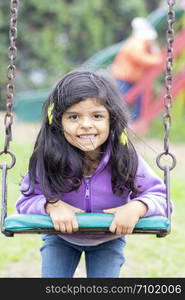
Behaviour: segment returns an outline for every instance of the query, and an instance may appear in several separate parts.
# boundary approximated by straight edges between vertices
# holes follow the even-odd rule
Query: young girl
[[[42,277],[73,277],[83,251],[85,253],[87,277],[119,277],[120,269],[124,262],[123,250],[125,245],[125,235],[132,233],[134,226],[140,217],[156,215],[165,215],[166,206],[165,197],[165,186],[146,163],[136,152],[127,134],[128,120],[128,114],[125,104],[122,100],[115,83],[108,76],[88,71],[76,70],[65,75],[58,83],[45,103],[42,126],[36,141],[33,153],[30,159],[28,172],[25,176],[21,186],[22,196],[17,202],[16,208],[19,213],[28,214],[37,214],[50,215],[56,230],[62,234],[47,234],[43,236],[44,243],[41,249],[42,259]],[[76,233],[78,226],[75,213],[96,212],[113,213],[115,216],[110,227],[110,234],[100,235],[84,235]]]

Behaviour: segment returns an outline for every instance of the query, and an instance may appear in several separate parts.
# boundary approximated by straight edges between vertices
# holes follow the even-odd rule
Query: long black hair
[[[126,105],[121,96],[114,80],[107,74],[80,69],[68,73],[61,79],[53,90],[44,104],[43,109],[43,119],[41,128],[37,137],[32,155],[29,162],[29,166],[30,188],[24,193],[31,193],[34,189],[35,183],[40,182],[43,193],[48,199],[62,192],[69,192],[79,188],[83,176],[84,158],[84,152],[66,141],[61,122],[63,113],[72,105],[89,98],[96,98],[109,111],[110,119],[110,132],[107,140],[101,148],[102,154],[106,149],[108,144],[111,149],[111,155],[109,163],[111,168],[112,180],[112,189],[115,194],[121,195],[125,189],[130,189],[135,193],[137,189],[134,184],[138,163],[137,155],[133,145],[129,139],[128,145],[123,145],[120,141],[121,133],[128,127],[129,115]],[[50,109],[52,104],[52,122],[48,116],[48,108]]]

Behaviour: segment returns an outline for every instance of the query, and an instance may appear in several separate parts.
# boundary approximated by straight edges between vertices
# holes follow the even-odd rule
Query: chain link
[[[172,73],[173,71],[173,51],[174,33],[173,24],[175,21],[175,12],[174,10],[175,0],[167,0],[168,5],[167,22],[167,29],[166,36],[167,46],[166,65],[165,82],[165,86],[166,92],[164,96],[164,103],[165,111],[163,115],[163,121],[165,133],[164,140],[164,152],[157,157],[157,164],[160,169],[164,170],[165,168],[166,167],[161,165],[160,160],[163,156],[169,156],[172,160],[171,166],[169,166],[169,170],[173,169],[175,167],[176,163],[176,159],[175,159],[174,155],[169,152],[169,136],[171,124],[171,115],[170,110],[172,106],[172,95],[171,93],[173,77]]]
[[[171,117],[170,110],[172,106],[172,96],[171,92],[172,84],[173,76],[172,78],[173,64],[173,47],[174,35],[173,24],[175,20],[175,12],[174,10],[175,0],[167,0],[168,5],[167,24],[167,28],[166,37],[167,45],[166,66],[165,83],[166,93],[164,96],[164,103],[165,111],[163,115],[163,121],[165,133],[164,140],[164,152],[160,153],[156,158],[156,162],[158,166],[164,173],[164,180],[166,188],[166,201],[167,205],[166,214],[169,220],[171,219],[170,204],[170,172],[176,165],[176,159],[173,154],[169,152],[169,135],[171,124]],[[161,160],[164,156],[171,159],[171,165],[162,165]]]
[[[171,117],[170,110],[172,106],[172,97],[171,93],[172,83],[173,77],[172,79],[173,63],[173,47],[174,35],[173,24],[175,21],[175,13],[173,7],[175,4],[175,0],[168,0],[168,5],[167,26],[167,30],[166,34],[167,46],[166,66],[165,83],[166,93],[164,97],[164,100],[165,112],[163,116],[163,121],[165,130],[164,145],[164,150],[167,155],[169,152],[169,132],[171,125]]]
[[[8,81],[7,85],[6,102],[6,113],[4,118],[5,132],[5,136],[4,153],[7,153],[9,146],[10,141],[12,141],[12,129],[11,127],[13,123],[13,112],[12,114],[13,107],[13,103],[15,92],[15,87],[14,82],[16,74],[16,68],[14,63],[17,57],[16,38],[17,40],[17,22],[18,12],[19,0],[10,0],[10,22],[9,35],[10,45],[8,49],[9,51],[8,55],[9,57],[9,64],[7,72]]]
[[[10,0],[10,19],[9,38],[10,42],[9,51],[9,64],[7,74],[8,79],[6,99],[6,113],[4,118],[5,132],[5,139],[4,150],[0,152],[2,153],[8,154],[9,145],[12,140],[12,135],[13,113],[12,114],[13,107],[13,103],[15,92],[15,87],[14,82],[16,74],[16,68],[14,63],[17,57],[16,38],[17,40],[17,20],[18,14],[19,0]],[[167,24],[167,35],[166,33],[167,47],[166,66],[165,83],[166,93],[164,97],[164,101],[165,111],[163,115],[163,122],[165,131],[164,142],[164,155],[170,155],[173,159],[172,166],[175,167],[175,158],[169,151],[169,133],[171,125],[171,117],[170,110],[172,106],[172,98],[171,91],[172,85],[173,55],[173,47],[174,35],[173,24],[175,20],[175,14],[174,10],[175,0],[167,0],[168,5]],[[162,169],[165,169],[160,164],[159,158],[157,161],[158,166]],[[161,157],[161,153],[159,156]]]
[[[15,64],[14,64],[17,57],[17,50],[16,46],[17,34],[17,20],[18,14],[19,0],[10,0],[10,16],[9,33],[9,37],[10,45],[8,49],[9,65],[7,71],[7,75],[8,81],[6,89],[6,111],[4,119],[5,133],[5,138],[4,147],[3,151],[0,151],[0,156],[4,154],[6,154],[10,156],[12,161],[8,166],[7,164],[7,168],[12,168],[15,163],[16,159],[14,154],[7,149],[9,149],[9,145],[12,140],[12,135],[13,113],[13,104],[15,92],[15,87],[14,82],[16,75],[16,68]],[[0,164],[0,168],[2,169],[4,164]]]

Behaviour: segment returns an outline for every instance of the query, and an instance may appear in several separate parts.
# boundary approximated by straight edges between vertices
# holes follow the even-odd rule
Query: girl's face
[[[101,145],[107,140],[109,133],[109,113],[105,106],[100,103],[96,98],[88,98],[80,102],[69,107],[64,113],[62,117],[62,123],[65,137],[68,142],[74,146],[89,154],[99,154]]]

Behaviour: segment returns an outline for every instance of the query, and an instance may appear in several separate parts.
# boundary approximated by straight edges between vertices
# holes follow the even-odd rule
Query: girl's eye
[[[69,119],[74,121],[79,119],[79,115],[75,114],[74,115],[70,115],[69,118]]]
[[[103,115],[99,114],[94,114],[94,118],[97,119],[102,119],[103,117]]]

